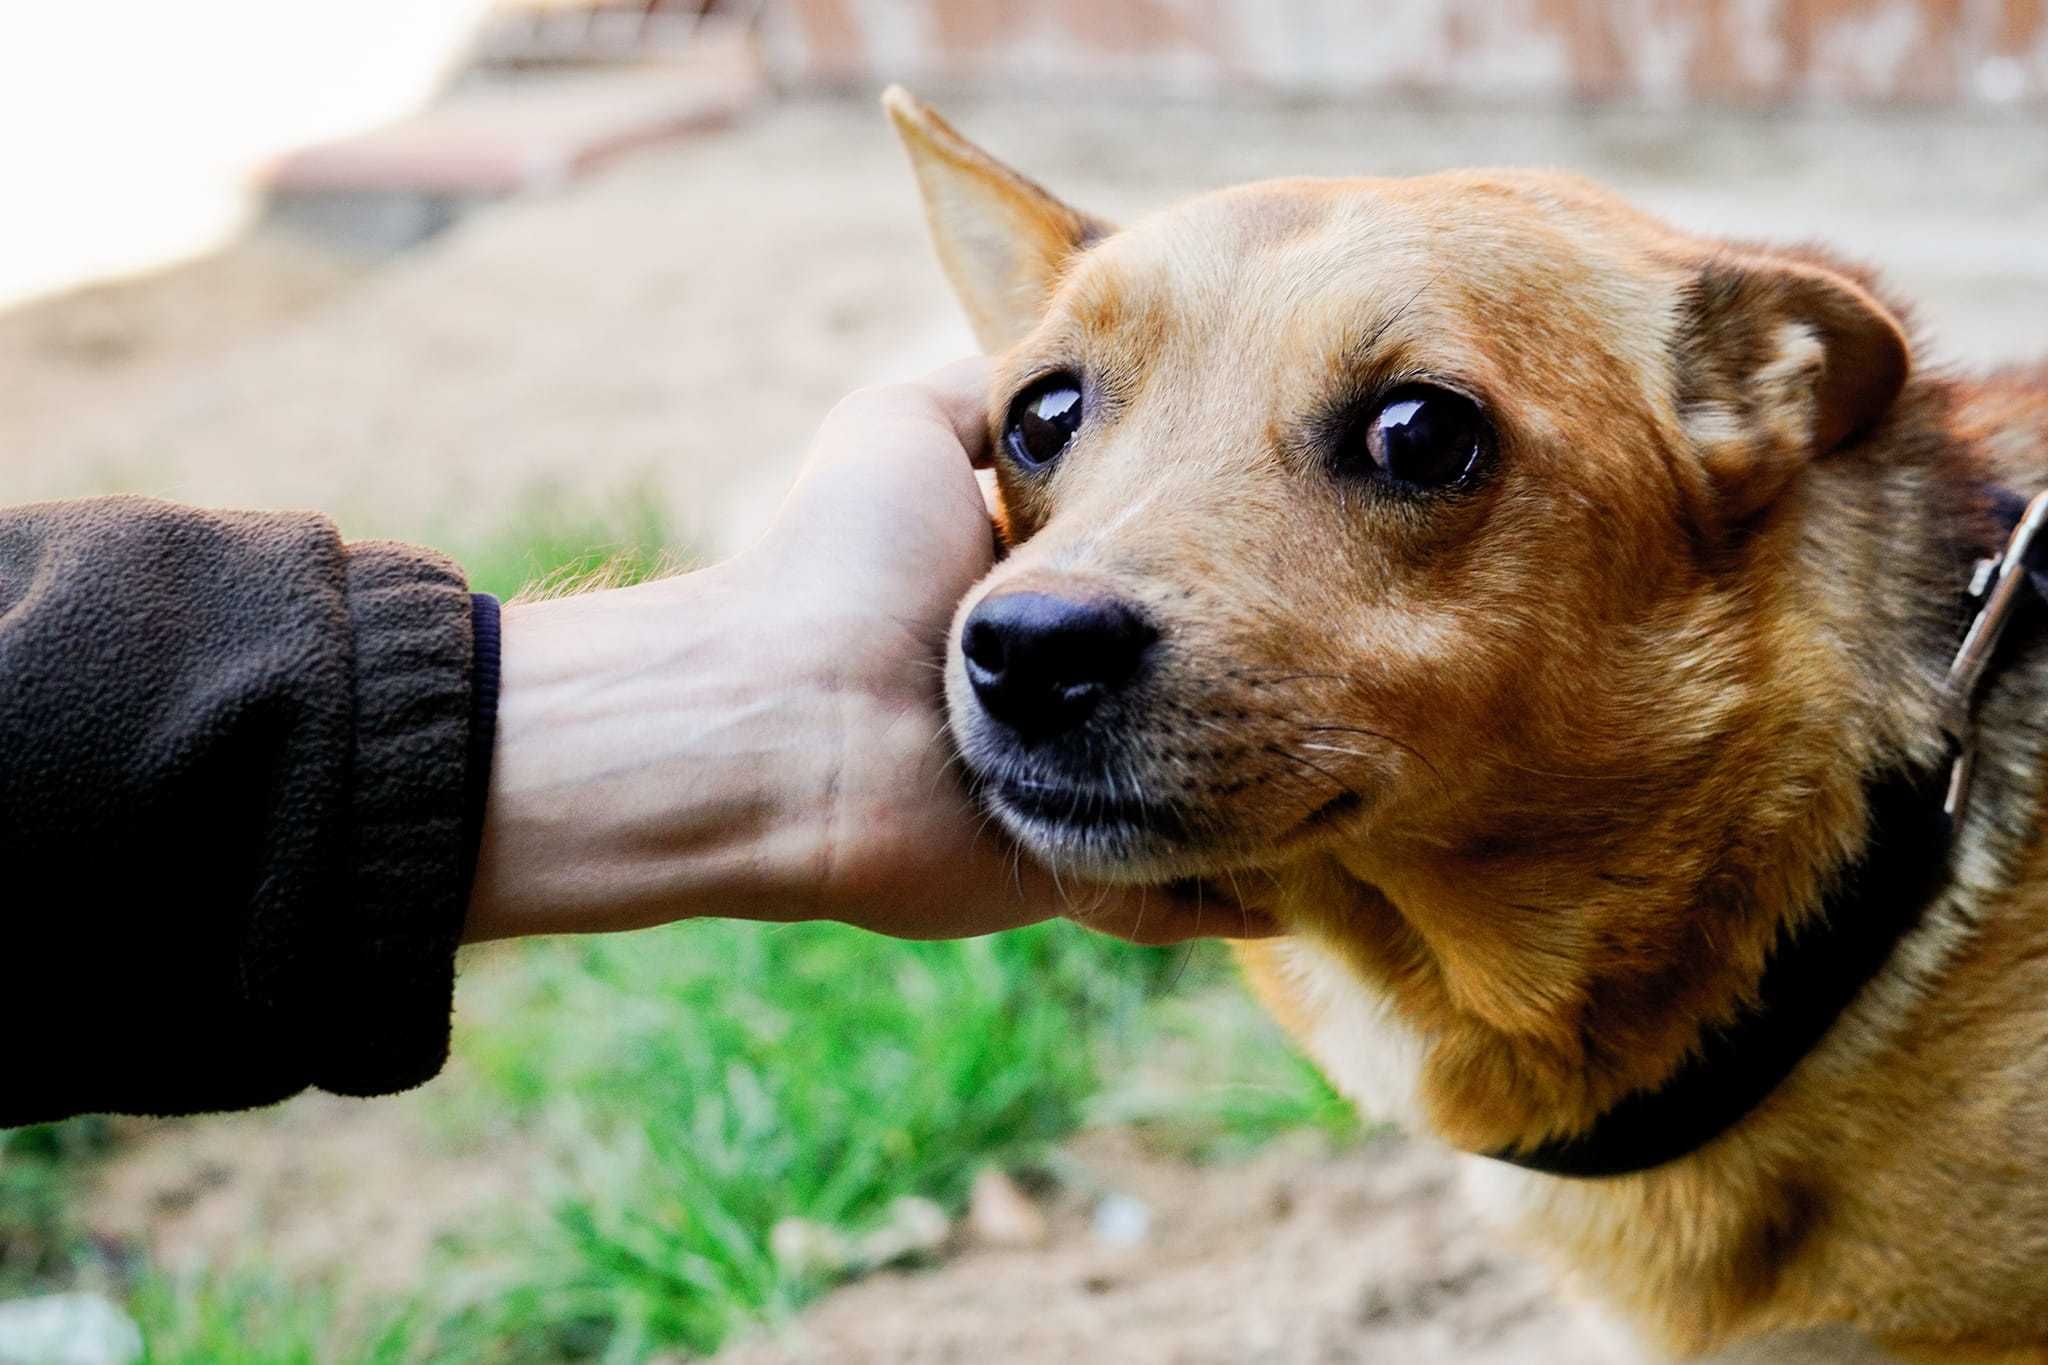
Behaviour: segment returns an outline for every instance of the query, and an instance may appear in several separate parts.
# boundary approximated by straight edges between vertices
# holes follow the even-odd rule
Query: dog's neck
[[[1779,555],[1791,571],[1770,574],[1784,599],[1760,603],[1739,594],[1764,576],[1703,567],[1689,618],[1703,627],[1693,652],[1606,661],[1608,701],[1627,704],[1629,668],[1667,670],[1657,694],[1672,711],[1657,724],[1625,727],[1667,742],[1630,753],[1589,742],[1601,765],[1573,770],[1566,754],[1521,766],[1448,837],[1386,841],[1342,859],[1341,891],[1319,876],[1330,917],[1321,938],[1391,993],[1395,1007],[1427,1042],[1419,1099],[1433,1126],[1457,1147],[1488,1152],[1581,1134],[1624,1098],[1663,1085],[1702,1039],[1752,1002],[1773,947],[1820,909],[1832,879],[1866,850],[1869,794],[1886,773],[1937,766],[1945,746],[1937,716],[1942,674],[1960,627],[1958,605],[1971,562],[1998,539],[1981,492],[1989,477],[1979,452],[1957,430],[1950,390],[1925,380],[1911,386],[1883,427],[1860,445],[1821,462],[1728,555]]]

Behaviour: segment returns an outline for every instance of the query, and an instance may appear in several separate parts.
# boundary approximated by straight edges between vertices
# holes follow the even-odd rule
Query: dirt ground
[[[338,1269],[347,1294],[397,1293],[416,1286],[440,1237],[524,1205],[544,1164],[533,1140],[511,1132],[453,1133],[436,1120],[433,1105],[411,1100],[368,1102],[315,1093],[251,1115],[135,1124],[123,1132],[120,1149],[101,1174],[81,1216],[87,1232],[106,1246],[147,1248],[153,1265],[176,1276],[259,1264],[292,1281],[315,1281]]]
[[[658,488],[681,538],[712,554],[744,542],[770,511],[819,415],[849,386],[919,370],[969,346],[924,243],[907,171],[871,103],[823,101],[779,105],[727,132],[641,154],[560,193],[491,208],[402,257],[371,261],[270,230],[206,263],[0,315],[0,502],[125,488],[215,504],[322,507],[350,530],[464,543],[498,528],[516,494],[539,487],[594,500],[640,484]],[[1242,1166],[1190,1169],[1096,1136],[1076,1155],[1155,1211],[1151,1237],[1121,1251],[1097,1243],[1080,1204],[1055,1208],[1056,1236],[1043,1250],[969,1250],[932,1271],[879,1276],[834,1294],[787,1333],[732,1348],[730,1361],[1482,1361],[1583,1359],[1588,1352],[1534,1272],[1475,1228],[1454,1196],[1444,1158],[1391,1145],[1337,1157],[1285,1147]],[[2048,350],[2048,138],[2021,117],[1455,110],[1417,107],[1136,105],[1064,100],[948,105],[964,126],[1088,208],[1125,216],[1205,186],[1280,173],[1397,173],[1474,163],[1543,163],[1589,171],[1685,224],[1742,235],[1827,240],[1876,262],[1920,309],[1936,355],[1981,364]],[[255,1237],[287,1263],[317,1268],[376,1244],[399,1280],[439,1221],[505,1198],[525,1177],[519,1140],[486,1134],[453,1144],[412,1109],[308,1098],[267,1116],[145,1129],[110,1173],[92,1219],[112,1236],[143,1232],[171,1264]]]
[[[1126,1365],[1334,1365],[1340,1362],[1465,1362],[1476,1365],[1594,1360],[1598,1345],[1551,1291],[1541,1272],[1479,1226],[1455,1194],[1451,1161],[1441,1153],[1390,1138],[1335,1158],[1308,1144],[1283,1144],[1242,1165],[1192,1167],[1146,1155],[1121,1134],[1097,1132],[1076,1143],[1073,1158],[1100,1182],[1156,1211],[1152,1236],[1137,1246],[1105,1245],[1084,1216],[1086,1192],[1069,1192],[1057,1209],[1050,1244],[1033,1250],[969,1248],[932,1271],[882,1273],[841,1290],[784,1330],[725,1350],[720,1365],[984,1365],[988,1362],[1114,1361]]]

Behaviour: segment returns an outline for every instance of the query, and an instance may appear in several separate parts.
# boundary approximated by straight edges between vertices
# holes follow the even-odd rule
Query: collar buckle
[[[1959,820],[1968,800],[1975,755],[1974,705],[1999,641],[2020,600],[2020,589],[2026,579],[2028,555],[2048,522],[2048,491],[2031,498],[1998,556],[1977,562],[1969,587],[1971,600],[1981,603],[1947,672],[1940,721],[1954,751],[1943,809],[1952,821]]]

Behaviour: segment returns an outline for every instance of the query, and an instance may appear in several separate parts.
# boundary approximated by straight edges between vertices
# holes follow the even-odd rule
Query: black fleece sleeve
[[[306,514],[208,512],[130,497],[0,508],[0,1027],[0,1126],[101,1111],[171,1114],[268,1104],[310,1085],[357,1096],[408,1088],[436,1074],[446,1056],[454,955],[475,862],[496,700],[496,603],[472,598],[455,566],[431,552],[384,542],[343,543],[327,520]]]

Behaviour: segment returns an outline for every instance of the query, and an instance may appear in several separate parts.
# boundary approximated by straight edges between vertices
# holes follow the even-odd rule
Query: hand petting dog
[[[948,741],[940,664],[954,607],[995,558],[989,512],[972,466],[986,461],[986,362],[967,360],[918,383],[861,391],[839,403],[820,431],[804,474],[763,541],[719,567],[625,589],[513,605],[504,612],[499,757],[466,937],[472,941],[538,933],[632,928],[697,916],[839,920],[906,938],[965,937],[1067,915],[1095,929],[1146,944],[1273,932],[1270,922],[1207,888],[1107,887],[1020,853],[970,798]]]

